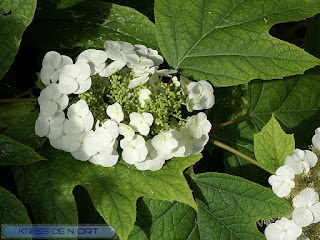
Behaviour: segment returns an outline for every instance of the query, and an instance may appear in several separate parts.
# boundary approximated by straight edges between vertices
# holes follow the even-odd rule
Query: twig
[[[6,103],[21,102],[36,102],[39,100],[36,98],[2,98],[4,99],[0,99],[0,103]]]
[[[226,122],[220,124],[216,126],[213,126],[211,130],[212,131],[216,130],[217,129],[221,128],[236,122],[247,118],[250,116],[248,115],[244,115],[246,116],[242,116]]]
[[[14,97],[15,98],[21,98],[25,96],[26,96],[31,93],[31,89],[28,90]]]
[[[271,174],[275,175],[275,172],[272,171],[265,168],[258,162],[254,159],[239,151],[223,143],[213,139],[211,139],[210,142],[215,145],[224,149],[250,162],[255,165]]]

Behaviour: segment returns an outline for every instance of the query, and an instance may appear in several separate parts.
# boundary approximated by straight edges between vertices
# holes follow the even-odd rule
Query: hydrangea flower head
[[[88,49],[80,53],[75,63],[68,57],[55,52],[50,52],[45,55],[41,72],[41,79],[47,86],[41,93],[39,99],[40,113],[35,125],[36,134],[42,137],[47,136],[51,145],[57,149],[70,152],[75,159],[86,161],[105,167],[112,167],[117,163],[120,157],[128,164],[133,164],[137,169],[155,171],[161,169],[166,161],[174,157],[183,157],[202,151],[209,138],[208,134],[211,129],[211,125],[205,114],[201,112],[185,120],[183,115],[187,100],[193,98],[199,100],[199,104],[206,108],[212,104],[213,89],[210,84],[203,82],[188,82],[188,96],[183,91],[184,81],[180,83],[175,75],[178,71],[171,69],[159,69],[164,60],[157,51],[141,45],[134,45],[120,41],[106,41],[104,45],[105,50]],[[197,87],[202,90],[197,92]],[[201,108],[192,106],[196,109]]]

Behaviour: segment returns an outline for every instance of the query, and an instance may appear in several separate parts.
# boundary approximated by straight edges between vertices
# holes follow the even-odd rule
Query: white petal
[[[42,115],[50,117],[56,114],[58,110],[58,106],[56,102],[52,101],[51,102],[48,98],[46,102],[45,100],[40,106],[40,112]]]
[[[320,134],[318,133],[316,133],[312,138],[312,143],[314,147],[320,151]]]
[[[305,227],[310,225],[313,221],[313,215],[311,211],[307,209],[303,208],[295,208],[292,214],[292,218],[296,224],[302,227]]]
[[[281,240],[280,235],[283,234],[283,229],[279,226],[280,225],[276,223],[272,223],[270,224],[266,227],[266,228],[264,233],[266,237],[267,240]]]
[[[112,62],[112,63],[105,67],[105,69],[104,69],[98,74],[102,77],[109,77],[113,74],[117,72],[123,68],[126,64],[126,62],[121,60],[119,60]]]
[[[313,221],[313,223],[316,223],[320,222],[320,204],[318,201],[316,204],[312,205],[309,209],[312,213],[314,218]]]
[[[304,162],[305,161],[309,163],[311,167],[314,167],[316,165],[318,158],[316,154],[311,151],[307,150],[305,150]]]
[[[56,139],[60,137],[61,137],[63,129],[63,125],[57,126],[59,127],[55,127],[51,125],[50,126],[49,133],[47,135],[48,138],[51,138]]]
[[[90,156],[85,153],[82,147],[81,146],[78,150],[71,152],[72,156],[76,159],[78,160],[85,161],[89,160]]]
[[[40,114],[35,123],[35,132],[39,137],[43,137],[47,135],[49,131],[49,124],[50,126],[48,119],[41,115]]]
[[[53,76],[55,69],[50,65],[47,65],[43,66],[40,72],[40,76],[41,80],[45,85],[49,85],[50,84],[50,80],[56,77],[53,77]]]
[[[51,52],[47,52],[43,59],[42,64],[43,66],[48,65],[50,65],[57,69],[58,69],[62,61],[62,57],[59,53],[54,51],[49,51]]]

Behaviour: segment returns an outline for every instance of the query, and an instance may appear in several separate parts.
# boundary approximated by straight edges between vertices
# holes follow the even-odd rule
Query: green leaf
[[[263,219],[268,219],[290,213],[293,210],[289,203],[284,200],[279,198],[269,189],[252,182],[245,180],[241,178],[225,174],[215,173],[197,174],[194,179],[194,193],[196,198],[198,209],[198,218],[197,220],[201,239],[228,239],[251,240],[265,239],[262,233],[259,232],[256,226],[257,221]]]
[[[36,119],[38,118],[39,112],[35,107],[35,105],[31,103],[16,103],[12,104],[4,105],[0,107],[0,130],[4,130],[0,133],[32,148],[37,148],[41,147],[46,140],[46,138],[42,138],[38,137],[35,133],[34,127]]]
[[[284,159],[289,155],[291,155],[295,147],[295,142],[293,134],[286,134],[282,129],[280,125],[275,118],[273,114],[268,123],[264,126],[260,132],[254,135],[254,153],[256,158],[258,162],[260,162],[263,167],[272,171],[276,171],[280,166],[284,165]]]
[[[106,40],[119,40],[129,42],[133,44],[142,44],[157,50],[157,45],[154,25],[146,16],[131,8],[105,2],[94,0],[92,1],[77,1],[76,4],[68,4],[68,1],[62,1],[53,6],[47,3],[43,6],[37,12],[35,20],[26,33],[26,44],[30,46],[36,46],[37,48],[58,49],[72,48],[77,47],[86,48],[95,48],[102,49]],[[46,36],[46,41],[43,41],[43,36]]]
[[[230,239],[249,240],[266,239],[257,229],[256,224],[257,220],[263,220],[272,218],[290,213],[293,209],[289,203],[283,199],[278,198],[271,190],[254,183],[241,178],[225,174],[215,173],[206,173],[197,175],[192,179],[192,185],[198,208],[198,214],[189,206],[176,202],[172,203],[158,200],[144,198],[138,205],[137,221],[129,238],[130,240],[141,239],[172,239],[179,240]]]
[[[223,0],[209,1],[201,0],[197,1],[189,0],[156,0],[155,9],[156,30],[158,43],[162,53],[170,65],[183,74],[198,80],[209,80],[216,86],[229,86],[248,82],[254,79],[274,79],[301,73],[308,69],[320,64],[320,60],[308,54],[301,49],[291,44],[274,38],[268,32],[271,26],[277,23],[300,20],[314,15],[320,11],[320,2],[316,0],[303,0],[299,1],[285,0],[280,1],[250,0]]]
[[[144,239],[155,240],[179,239],[183,240],[187,239],[191,239],[190,236],[192,236],[195,225],[196,211],[189,206],[179,202],[173,202],[163,201],[147,198],[143,198],[137,206],[137,220],[133,229],[129,236],[129,240],[140,240]]]
[[[185,168],[193,164],[201,158],[200,154],[189,156],[185,158],[176,158],[168,161],[162,169],[154,172],[137,170],[131,165],[126,164],[122,160],[111,168],[105,168],[88,162],[84,162],[76,160],[68,153],[56,150],[49,145],[45,145],[40,153],[49,160],[21,167],[15,167],[15,176],[18,187],[19,193],[23,200],[31,205],[31,209],[34,217],[37,223],[60,223],[73,224],[77,223],[77,213],[76,204],[72,192],[75,186],[82,185],[88,192],[96,209],[108,224],[114,227],[120,239],[126,239],[128,236],[134,224],[136,217],[136,203],[138,198],[142,196],[146,196],[151,198],[172,201],[179,201],[187,204],[196,209],[196,205],[193,198],[191,191],[182,173]]]
[[[33,163],[38,161],[45,160],[45,158],[44,158],[37,153],[31,148],[25,145],[15,141],[1,134],[0,135],[0,166],[11,165],[24,165]]]
[[[0,187],[0,223],[3,224],[31,224],[31,222],[26,210],[22,203],[11,193],[5,189]]]
[[[14,59],[18,51],[22,36],[25,30],[32,20],[33,18],[36,6],[36,0],[0,0],[1,11],[0,18],[0,27],[1,31],[0,38],[0,79],[5,75]]]

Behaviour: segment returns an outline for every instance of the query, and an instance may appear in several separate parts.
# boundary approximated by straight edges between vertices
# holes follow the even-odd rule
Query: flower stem
[[[0,103],[6,103],[21,102],[36,102],[39,100],[36,98],[2,98],[4,99],[0,99]]]
[[[258,162],[254,159],[235,149],[219,141],[212,139],[211,138],[210,142],[215,145],[224,149],[250,162],[260,168],[266,171],[271,174],[275,175],[275,172],[267,169],[265,168]]]
[[[211,131],[215,131],[213,130],[218,129],[226,126],[239,121],[249,117],[251,115],[244,115],[246,116],[242,116],[226,122],[220,124],[216,126],[213,126],[211,130]]]

